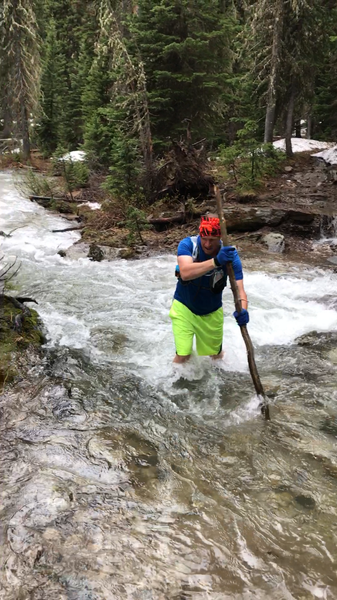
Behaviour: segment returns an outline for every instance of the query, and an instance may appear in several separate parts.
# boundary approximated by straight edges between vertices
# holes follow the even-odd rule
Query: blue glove
[[[214,259],[215,265],[219,267],[220,266],[225,266],[226,263],[229,262],[233,261],[236,250],[233,246],[225,246],[223,247],[222,247],[217,255]]]
[[[241,326],[246,325],[249,321],[249,314],[247,310],[243,308],[239,314],[236,310],[233,314],[239,326]]]

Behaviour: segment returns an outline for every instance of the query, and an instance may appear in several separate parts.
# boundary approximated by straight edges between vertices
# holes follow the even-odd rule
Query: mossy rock
[[[0,334],[0,386],[13,381],[18,374],[16,367],[16,359],[17,355],[22,353],[30,347],[39,348],[45,341],[39,316],[35,310],[30,309],[30,316],[25,316],[22,326],[21,331],[16,331],[14,325],[16,316],[22,314],[20,308],[15,307],[8,297],[2,295],[0,298],[1,307]]]
[[[134,258],[136,254],[135,248],[131,247],[126,247],[128,248],[122,248],[120,252],[120,258],[125,259],[127,259]]]
[[[94,243],[91,243],[89,248],[88,257],[90,260],[99,262],[103,260],[104,258],[104,252],[101,247]]]

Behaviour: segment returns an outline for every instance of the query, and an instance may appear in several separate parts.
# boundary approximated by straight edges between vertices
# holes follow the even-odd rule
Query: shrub
[[[270,177],[276,174],[281,167],[286,158],[285,153],[277,149],[271,144],[263,144],[255,138],[255,128],[253,122],[248,121],[243,129],[238,131],[238,139],[229,147],[220,146],[220,161],[226,168],[228,173],[234,178],[236,189],[241,192],[253,191],[261,186],[266,178]]]
[[[43,174],[36,172],[31,168],[15,173],[14,180],[17,189],[26,196],[37,196],[54,198],[63,194],[58,182],[54,179]]]
[[[126,218],[125,225],[129,230],[128,240],[128,244],[131,246],[135,245],[137,241],[144,245],[146,244],[141,234],[142,231],[150,229],[151,225],[147,221],[145,212],[134,206],[130,205],[127,210],[127,214]]]

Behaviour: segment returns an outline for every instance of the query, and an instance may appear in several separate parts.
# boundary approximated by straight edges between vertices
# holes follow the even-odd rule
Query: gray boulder
[[[269,233],[261,238],[261,242],[265,245],[266,245],[269,252],[279,253],[283,253],[285,249],[285,239],[283,235],[278,233]]]

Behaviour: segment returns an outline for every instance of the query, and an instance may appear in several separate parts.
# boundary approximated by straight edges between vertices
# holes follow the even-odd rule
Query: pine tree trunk
[[[293,119],[295,99],[295,91],[294,86],[292,89],[287,111],[286,128],[285,138],[286,152],[287,157],[292,157],[293,155],[291,139],[292,135],[293,127]]]
[[[146,197],[149,197],[152,189],[153,177],[153,158],[152,139],[149,113],[147,103],[145,107],[144,106],[143,118],[141,118],[141,113],[138,106],[136,110],[138,115],[138,121],[140,128],[139,133],[142,153],[143,157],[145,173],[145,193]]]
[[[23,146],[22,150],[23,154],[23,159],[28,160],[30,156],[30,143],[29,130],[28,115],[27,110],[25,105],[22,105],[21,110],[21,118],[22,138]]]
[[[1,134],[2,138],[10,138],[11,136],[12,123],[12,119],[10,111],[6,106],[3,110],[3,128]]]
[[[301,123],[300,119],[299,119],[295,121],[295,135],[297,138],[301,138]]]
[[[265,143],[272,143],[273,141],[273,133],[275,121],[276,105],[271,103],[271,104],[267,106],[265,122],[264,144]]]
[[[284,0],[278,0],[276,8],[275,22],[274,26],[272,48],[271,65],[271,69],[268,86],[267,99],[267,105],[265,121],[264,143],[273,143],[273,133],[275,121],[277,94],[277,87],[279,76],[280,61],[282,44],[282,38],[284,15]]]
[[[307,119],[307,127],[306,138],[308,139],[312,139],[313,129],[313,122],[312,115],[310,114],[308,114]]]

